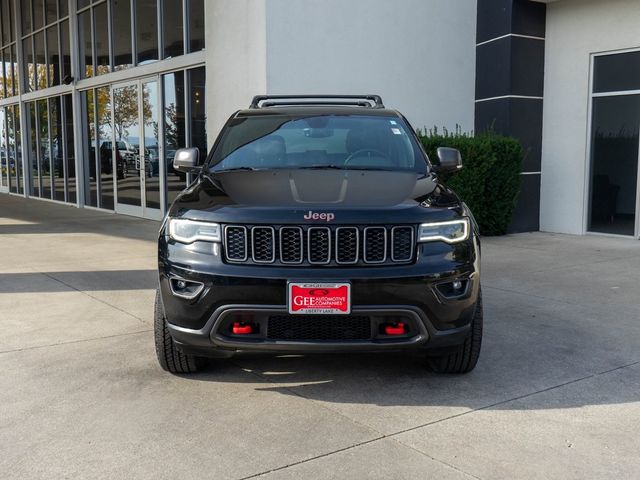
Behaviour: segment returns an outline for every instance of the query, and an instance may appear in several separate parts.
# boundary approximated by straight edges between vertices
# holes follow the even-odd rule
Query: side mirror
[[[199,164],[199,150],[196,148],[183,148],[176,151],[173,162],[173,166],[175,170],[185,173],[190,173],[197,172],[201,168]]]
[[[454,172],[462,168],[462,160],[460,152],[457,149],[445,147],[439,147],[437,150],[437,154],[439,162],[439,165],[434,165],[434,170],[438,173],[445,173]]]

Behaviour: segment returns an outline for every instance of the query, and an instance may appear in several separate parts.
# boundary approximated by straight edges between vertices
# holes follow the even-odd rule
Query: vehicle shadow
[[[544,409],[549,408],[574,408],[586,405],[623,403],[640,401],[640,354],[637,349],[640,327],[637,321],[619,315],[608,308],[540,300],[529,296],[512,294],[508,296],[488,287],[485,291],[485,325],[482,352],[476,369],[467,375],[445,375],[433,373],[426,368],[423,356],[406,353],[305,355],[262,355],[245,353],[228,360],[213,360],[207,369],[191,378],[198,381],[223,382],[251,382],[257,390],[300,396],[329,404],[395,406],[460,406],[468,408]],[[603,322],[617,327],[603,329]],[[601,383],[611,385],[605,388],[594,388]]]
[[[475,371],[465,375],[441,375],[428,370],[423,355],[405,353],[284,356],[241,354],[230,360],[212,360],[204,371],[188,378],[197,381],[251,384],[257,391],[272,392],[289,396],[297,396],[327,404],[341,404],[349,408],[354,405],[392,407],[404,406],[485,408],[515,410],[577,408],[589,405],[628,403],[640,401],[640,369],[638,365],[617,370],[595,367],[591,373],[584,368],[563,369],[553,368],[540,357],[516,361],[509,355],[500,361],[497,350],[483,353]],[[605,389],[594,387],[600,380],[620,387]],[[623,375],[630,377],[631,381],[620,383]],[[532,369],[531,362],[538,364]]]

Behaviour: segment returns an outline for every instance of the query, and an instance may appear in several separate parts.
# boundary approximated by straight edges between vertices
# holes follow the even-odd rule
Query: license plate
[[[290,282],[288,285],[288,308],[290,314],[349,314],[351,310],[351,300],[350,296],[351,285],[348,283],[296,283]]]

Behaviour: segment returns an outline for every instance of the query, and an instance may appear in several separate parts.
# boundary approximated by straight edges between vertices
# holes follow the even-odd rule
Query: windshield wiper
[[[224,168],[226,169],[211,170],[211,173],[227,172],[234,171],[253,171],[262,170],[258,168],[243,166],[245,167]]]
[[[347,169],[343,166],[342,166],[330,164],[331,165],[320,165],[304,166],[294,167],[292,168],[299,169],[328,169],[343,170]]]

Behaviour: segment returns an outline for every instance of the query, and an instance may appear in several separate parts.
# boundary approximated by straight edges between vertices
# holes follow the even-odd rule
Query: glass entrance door
[[[115,168],[118,172],[116,186],[116,212],[161,220],[161,170],[159,164],[160,153],[159,136],[159,99],[158,80],[155,78],[139,80],[128,84],[114,85],[112,91],[113,103],[113,137],[114,145],[113,152]]]
[[[591,152],[591,187],[589,231],[593,232],[633,236],[637,236],[638,172],[640,114],[640,95],[601,96],[593,99],[592,139]]]
[[[5,137],[5,133],[7,132],[7,125],[4,107],[0,107],[0,192],[9,192],[9,185],[10,167],[8,143]]]
[[[640,193],[639,189],[640,179],[639,159],[640,155],[640,50],[594,55],[592,63],[591,124],[591,152],[588,231],[592,232],[640,237]]]

